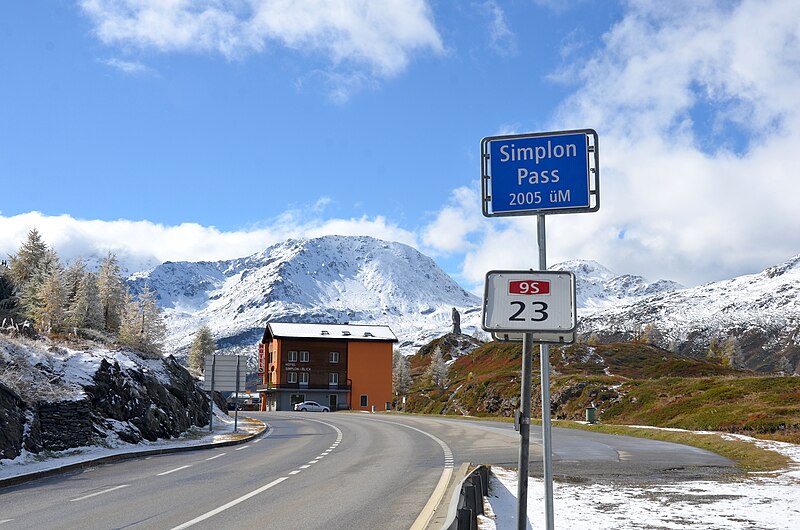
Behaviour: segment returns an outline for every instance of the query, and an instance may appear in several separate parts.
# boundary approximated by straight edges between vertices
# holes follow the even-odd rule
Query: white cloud
[[[470,234],[478,230],[483,220],[481,212],[480,193],[476,190],[477,183],[471,187],[464,187],[454,190],[453,196],[449,202],[438,214],[433,222],[423,228],[422,238],[423,242],[433,253],[442,252],[465,252],[472,249],[473,245],[469,241]]]
[[[109,251],[115,252],[124,267],[130,272],[146,269],[165,261],[214,261],[247,256],[263,250],[273,244],[292,238],[315,237],[326,235],[366,235],[416,246],[417,242],[413,234],[390,223],[384,217],[345,219],[309,219],[292,212],[286,212],[267,226],[231,231],[222,231],[216,228],[190,223],[170,226],[144,221],[119,220],[109,221],[76,219],[68,215],[48,216],[35,211],[8,217],[0,216],[0,254],[3,258],[16,252],[30,229],[35,227],[41,234],[46,243],[55,249],[63,260],[70,261],[79,257],[101,257]]]
[[[112,58],[99,61],[128,75],[143,75],[151,72],[151,69],[142,63],[134,61],[128,61],[116,58]]]
[[[366,84],[362,77],[367,75],[385,79],[404,71],[414,53],[443,53],[444,47],[434,23],[431,10],[424,0],[406,0],[329,2],[318,0],[170,0],[81,0],[82,9],[95,25],[95,34],[104,44],[164,52],[184,52],[215,53],[234,59],[261,52],[273,45],[278,45],[306,54],[320,54],[331,63],[330,79],[333,83],[338,79],[345,81],[339,92]],[[342,94],[334,93],[335,98],[342,99]]]
[[[516,36],[508,25],[504,11],[494,0],[485,1],[482,7],[491,17],[489,25],[490,47],[497,53],[501,55],[512,55],[517,53],[517,49]]]
[[[642,1],[628,2],[626,15],[603,36],[602,49],[565,69],[580,73],[581,86],[565,100],[551,122],[550,130],[594,127],[600,134],[601,208],[598,213],[548,216],[548,263],[577,258],[595,259],[619,273],[638,273],[654,278],[666,277],[693,284],[756,271],[800,253],[800,215],[796,214],[800,183],[796,175],[796,151],[800,141],[800,107],[796,106],[800,87],[800,3],[748,1],[735,4]],[[506,268],[535,266],[535,218],[512,221],[493,219],[491,233],[472,223],[472,240],[478,243],[465,257],[463,277],[476,281],[482,268],[499,264]]]

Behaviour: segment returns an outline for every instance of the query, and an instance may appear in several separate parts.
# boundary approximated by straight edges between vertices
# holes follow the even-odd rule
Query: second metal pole
[[[542,423],[543,457],[543,475],[545,491],[545,513],[547,530],[554,530],[552,459],[551,426],[549,351],[549,344],[540,344],[541,393]],[[537,218],[537,236],[539,252],[539,270],[547,271],[545,223],[545,216],[540,214]]]
[[[517,526],[518,530],[527,530],[527,498],[529,471],[529,457],[531,410],[532,364],[532,336],[527,332],[523,336],[522,368],[521,379],[521,404],[519,417],[520,441],[518,468],[518,480],[517,497],[518,501]]]

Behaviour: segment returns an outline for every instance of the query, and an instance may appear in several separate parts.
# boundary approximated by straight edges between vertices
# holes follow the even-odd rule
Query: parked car
[[[294,405],[294,410],[297,411],[326,412],[330,412],[329,407],[321,405],[319,403],[312,401],[303,401],[305,402],[298,403]]]

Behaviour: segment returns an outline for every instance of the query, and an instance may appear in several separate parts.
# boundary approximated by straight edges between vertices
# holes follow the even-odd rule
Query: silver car
[[[294,405],[294,410],[298,411],[325,412],[330,412],[329,407],[323,406],[316,402],[312,401],[303,401],[305,402],[298,403]]]

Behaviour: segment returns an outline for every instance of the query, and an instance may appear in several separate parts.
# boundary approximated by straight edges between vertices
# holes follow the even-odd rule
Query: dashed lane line
[[[285,475],[259,488],[228,503],[206,513],[181,525],[173,528],[172,530],[183,530],[212,517],[251,498],[275,486],[288,479]]]
[[[190,463],[189,465],[185,465],[171,470],[160,473],[159,473],[155,476],[163,476],[188,468],[193,466]]]
[[[208,512],[192,520],[171,529],[172,530],[183,530],[212,517],[232,507],[281,483],[289,478],[289,476],[283,476],[261,487],[226,504]],[[341,442],[343,436],[341,430],[331,424],[317,420],[308,420],[321,423],[335,430],[337,434],[336,445]],[[295,475],[301,472],[301,470],[310,467],[310,464],[318,462],[321,457],[317,457],[319,458],[299,467],[299,469],[288,472],[288,475]],[[176,471],[183,468],[179,468],[166,473]]]
[[[227,454],[228,453],[221,453],[219,454],[218,454],[209,458],[205,459],[205,461],[210,461],[221,457]]]
[[[78,498],[70,499],[70,502],[75,502],[80,501],[97,496],[117,490],[128,487],[128,485],[120,485],[118,486],[112,487],[101,491],[79,497]]]
[[[444,455],[444,467],[439,480],[431,496],[426,504],[411,527],[411,530],[420,530],[426,528],[432,517],[436,508],[443,498],[450,480],[454,471],[454,459],[452,451],[444,441],[430,433],[403,423],[380,420],[375,419],[374,421],[394,425],[398,425],[418,432],[432,439],[442,448]]]

